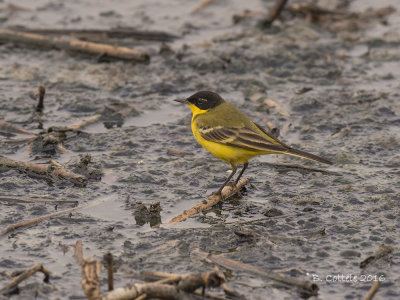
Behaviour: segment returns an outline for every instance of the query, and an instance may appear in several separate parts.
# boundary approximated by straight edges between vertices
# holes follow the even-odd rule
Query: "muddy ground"
[[[361,299],[379,276],[383,282],[374,299],[397,299],[400,293],[399,211],[400,191],[400,83],[400,6],[396,0],[378,1],[320,1],[323,7],[360,14],[323,19],[315,23],[308,22],[305,16],[284,11],[283,18],[269,28],[259,28],[259,22],[273,1],[216,1],[195,14],[190,14],[199,1],[97,1],[95,6],[89,1],[72,2],[47,1],[15,1],[23,10],[9,7],[0,11],[1,28],[19,25],[33,28],[108,28],[120,25],[149,30],[165,30],[181,37],[173,42],[122,40],[119,44],[148,51],[152,57],[149,65],[117,61],[99,62],[94,58],[62,51],[37,49],[8,43],[0,44],[0,119],[37,133],[52,126],[68,126],[104,110],[106,106],[129,107],[126,114],[109,116],[77,133],[70,132],[62,145],[68,152],[31,146],[27,143],[9,143],[25,135],[1,131],[0,155],[17,160],[47,164],[51,158],[73,171],[83,154],[91,153],[91,180],[84,188],[62,181],[52,182],[7,168],[0,168],[0,196],[44,197],[61,200],[77,200],[81,205],[95,203],[91,207],[19,230],[0,239],[0,286],[5,285],[10,279],[4,274],[40,263],[54,273],[46,284],[38,274],[21,284],[19,294],[8,296],[14,299],[77,299],[85,298],[81,286],[81,269],[73,257],[75,243],[82,239],[84,256],[101,260],[104,254],[111,252],[116,259],[115,274],[116,286],[120,287],[131,281],[130,275],[146,269],[177,273],[202,272],[214,267],[195,255],[197,249],[273,270],[285,270],[287,275],[312,281],[318,276],[319,293],[312,299]],[[245,175],[251,182],[241,196],[228,200],[207,212],[181,223],[167,226],[168,220],[196,204],[217,188],[228,174],[229,165],[213,157],[196,143],[190,129],[190,110],[171,100],[205,89],[216,91],[261,124],[268,121],[280,130],[282,140],[291,145],[335,161],[329,167],[294,158],[273,155],[254,159]],[[301,291],[242,272],[223,269],[230,285],[250,299],[298,299],[311,297]],[[55,205],[1,200],[0,216],[2,230],[11,224],[55,212]],[[375,253],[382,244],[393,247],[392,253],[361,268],[359,263]],[[143,203],[147,207],[159,200],[161,207],[160,217],[147,218],[137,213]],[[42,114],[35,112],[36,99],[34,94],[41,83],[46,87],[45,108]],[[231,17],[246,10],[256,12],[254,17],[234,24]],[[281,107],[267,107],[264,98],[271,99]],[[104,270],[102,276],[102,292],[106,290]],[[360,276],[349,280],[332,276]],[[377,10],[390,5],[394,8],[383,12]],[[180,150],[188,153],[176,153],[167,149]],[[58,211],[68,206],[58,205]],[[247,237],[236,232],[250,233]]]

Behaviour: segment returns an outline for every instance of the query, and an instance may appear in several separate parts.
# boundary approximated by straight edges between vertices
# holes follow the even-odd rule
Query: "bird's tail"
[[[333,164],[332,162],[328,160],[313,154],[291,148],[284,154],[287,154],[295,156],[304,158],[315,161],[331,165]]]

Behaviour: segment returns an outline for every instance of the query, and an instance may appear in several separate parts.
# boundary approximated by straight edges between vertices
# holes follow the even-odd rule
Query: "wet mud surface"
[[[309,24],[304,18],[286,13],[285,22],[277,22],[269,29],[259,29],[257,17],[233,25],[232,16],[247,9],[261,14],[272,6],[272,2],[252,2],[232,1],[232,5],[217,1],[195,14],[189,14],[199,1],[139,1],[133,4],[128,1],[69,4],[62,1],[20,1],[19,5],[28,10],[0,11],[1,26],[104,28],[121,25],[135,26],[140,29],[162,29],[182,37],[166,45],[156,42],[124,40],[125,45],[149,51],[151,58],[150,64],[136,64],[116,61],[99,63],[97,59],[55,50],[47,51],[10,44],[0,44],[0,119],[37,133],[52,126],[67,126],[98,113],[103,114],[103,119],[77,132],[69,132],[62,145],[68,152],[31,148],[27,142],[11,143],[13,139],[27,137],[19,133],[0,132],[0,155],[17,160],[46,164],[52,158],[70,170],[76,170],[81,157],[90,152],[91,179],[84,188],[62,181],[48,182],[39,177],[0,167],[0,195],[50,198],[60,200],[77,200],[81,204],[96,204],[71,214],[51,219],[2,237],[0,245],[0,271],[22,270],[39,262],[54,273],[47,285],[38,274],[21,284],[20,293],[11,299],[31,299],[44,294],[53,299],[84,299],[81,283],[81,267],[73,259],[75,242],[82,239],[84,256],[101,260],[104,254],[111,252],[116,259],[115,274],[116,286],[122,286],[131,281],[130,275],[146,269],[177,273],[202,272],[214,267],[195,255],[196,249],[273,270],[283,270],[294,277],[312,280],[318,277],[319,293],[314,299],[361,299],[377,278],[384,278],[375,299],[396,299],[400,293],[399,277],[400,257],[397,246],[400,241],[400,128],[400,7],[396,1],[375,2],[357,1],[340,9],[362,13],[363,17]],[[296,158],[272,155],[254,159],[245,174],[251,183],[242,194],[182,223],[167,225],[168,220],[193,206],[217,189],[228,175],[229,165],[213,157],[196,143],[190,128],[191,111],[172,100],[204,89],[216,91],[262,125],[267,121],[280,129],[282,140],[295,147],[331,159],[335,165],[327,167]],[[251,299],[299,299],[309,297],[297,290],[241,272],[223,269],[230,284]],[[56,206],[49,204],[2,201],[0,212],[1,227],[55,212]],[[376,252],[382,243],[395,248],[391,254],[360,268],[360,263]],[[35,112],[36,99],[33,95],[41,83],[46,86],[45,107],[42,115]],[[109,106],[128,108],[123,115],[109,117],[104,111]],[[388,13],[365,13],[373,3],[375,11],[390,4],[395,8]],[[155,202],[160,202],[161,212],[147,210]],[[268,107],[265,98],[272,99],[280,108]],[[338,276],[357,276],[358,280],[334,279]],[[1,286],[9,280],[3,271],[0,275]],[[335,8],[333,1],[322,1],[320,5]],[[106,289],[105,276],[102,272],[102,292]],[[57,205],[59,211],[67,206]]]

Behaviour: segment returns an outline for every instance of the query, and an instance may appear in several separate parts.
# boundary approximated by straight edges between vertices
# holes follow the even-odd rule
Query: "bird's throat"
[[[202,110],[193,104],[188,104],[188,105],[190,108],[193,114],[193,118],[198,115],[201,114],[205,113],[209,110]]]

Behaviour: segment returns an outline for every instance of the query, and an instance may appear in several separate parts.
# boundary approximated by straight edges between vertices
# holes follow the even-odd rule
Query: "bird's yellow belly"
[[[243,149],[237,147],[233,147],[226,145],[214,142],[208,141],[202,138],[200,134],[197,130],[192,130],[195,137],[198,142],[209,152],[215,156],[225,161],[230,163],[235,166],[240,163],[246,163],[250,159],[255,156],[259,155],[264,153],[257,151],[251,151]]]

